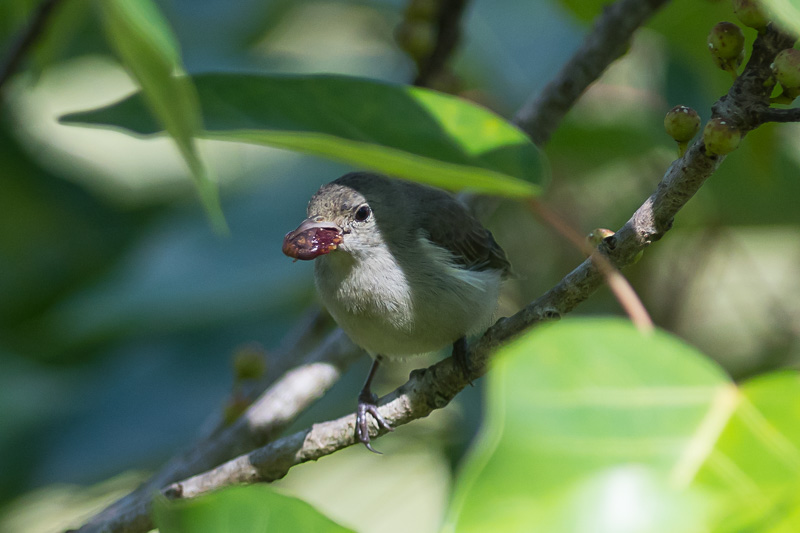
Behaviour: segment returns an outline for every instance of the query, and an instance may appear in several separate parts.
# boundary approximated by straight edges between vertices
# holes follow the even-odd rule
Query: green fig
[[[735,24],[728,22],[720,22],[713,27],[708,37],[708,44],[710,52],[715,56],[721,59],[730,60],[734,60],[739,57],[744,48],[744,36],[740,28]]]
[[[741,140],[741,132],[731,124],[723,119],[719,118],[712,118],[706,125],[703,132],[703,140],[707,154],[712,155],[724,155],[729,153],[737,148]]]
[[[739,20],[746,26],[757,30],[762,33],[770,21],[764,6],[760,0],[733,0],[733,10]]]
[[[782,50],[776,57],[771,66],[775,79],[785,88],[796,88],[800,87],[800,51],[792,48]]]
[[[701,122],[698,113],[693,109],[684,105],[679,105],[672,108],[666,115],[664,119],[664,126],[667,133],[678,142],[685,142],[691,140],[699,131]]]

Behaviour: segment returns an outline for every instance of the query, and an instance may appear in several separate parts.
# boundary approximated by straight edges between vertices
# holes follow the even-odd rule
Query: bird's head
[[[289,232],[284,238],[283,251],[287,256],[297,259],[310,260],[338,249],[351,254],[357,254],[383,243],[382,231],[391,218],[391,214],[396,203],[403,201],[395,193],[395,185],[389,178],[369,173],[351,173],[323,186],[310,200],[307,210],[308,217],[293,231]],[[384,226],[378,227],[379,218]]]

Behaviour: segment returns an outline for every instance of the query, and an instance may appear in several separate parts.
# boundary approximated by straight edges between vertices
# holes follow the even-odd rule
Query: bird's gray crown
[[[345,175],[321,187],[311,199],[308,206],[308,216],[320,216],[334,218],[345,216],[364,203],[368,203],[374,211],[377,207],[379,211],[388,198],[396,197],[395,191],[397,184],[395,180],[374,173],[354,172]]]

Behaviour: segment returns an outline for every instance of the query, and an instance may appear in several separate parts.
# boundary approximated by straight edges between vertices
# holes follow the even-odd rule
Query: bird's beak
[[[284,254],[295,259],[310,260],[335,250],[342,241],[342,229],[337,225],[331,222],[323,220],[318,220],[314,218],[306,218],[295,230],[290,232],[285,236],[282,249]]]

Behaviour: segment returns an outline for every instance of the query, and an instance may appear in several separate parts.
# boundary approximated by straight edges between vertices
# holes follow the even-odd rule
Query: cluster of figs
[[[720,22],[713,27],[708,37],[708,47],[714,62],[719,68],[731,73],[735,80],[738,75],[738,70],[744,59],[744,35],[739,25],[729,22]],[[781,92],[771,99],[771,103],[790,104],[800,95],[800,50],[789,48],[778,53],[771,65],[772,79],[768,82],[773,86],[780,85]],[[707,155],[725,155],[736,149],[741,141],[742,133],[736,126],[723,118],[715,117],[709,120],[703,129],[703,141]],[[701,121],[697,112],[690,107],[679,105],[671,109],[664,118],[665,131],[678,143],[680,157],[685,151],[689,142],[700,130]],[[771,22],[769,14],[760,0],[733,0],[734,13],[743,25],[763,33]]]

